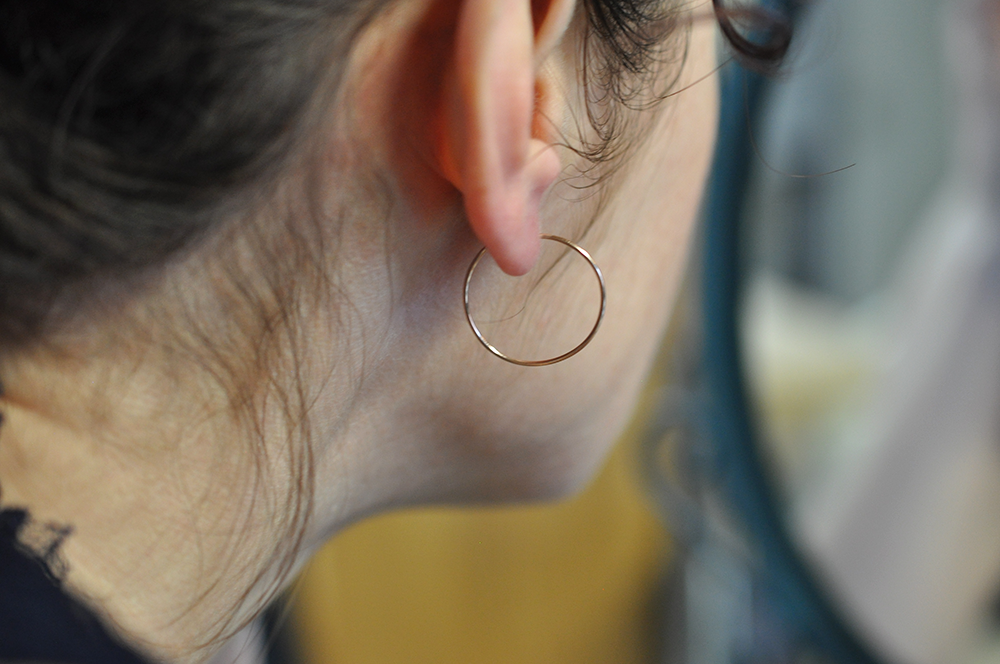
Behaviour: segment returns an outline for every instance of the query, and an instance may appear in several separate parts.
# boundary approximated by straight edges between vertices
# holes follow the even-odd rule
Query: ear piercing
[[[510,357],[499,350],[486,339],[476,324],[470,312],[469,294],[471,279],[476,268],[486,252],[485,247],[480,250],[473,260],[467,272],[464,287],[464,309],[467,320],[474,333],[483,346],[496,356],[503,360],[517,365],[530,367],[551,365],[567,359],[575,355],[588,345],[595,336],[604,316],[606,307],[606,287],[602,272],[589,253],[574,242],[555,235],[541,234],[542,239],[561,243],[574,250],[588,262],[597,277],[600,289],[600,310],[595,324],[585,339],[574,348],[563,354],[545,360],[522,360]]]

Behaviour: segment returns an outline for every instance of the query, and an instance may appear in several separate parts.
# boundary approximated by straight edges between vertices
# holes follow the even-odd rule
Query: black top
[[[56,548],[69,531],[48,524],[39,529],[48,544],[42,540],[44,555],[35,554],[18,541],[19,535],[28,535],[30,520],[25,510],[0,510],[0,662],[44,662],[48,664],[149,664],[145,660],[116,641],[89,610],[63,590]]]

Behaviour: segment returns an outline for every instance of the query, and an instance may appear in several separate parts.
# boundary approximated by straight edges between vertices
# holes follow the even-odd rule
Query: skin
[[[571,136],[583,114],[575,71],[580,24],[572,0],[559,0],[537,7],[511,0],[422,1],[400,3],[376,19],[355,44],[343,83],[346,92],[324,106],[310,159],[303,159],[248,225],[266,232],[279,258],[289,226],[329,248],[311,266],[337,289],[300,295],[287,333],[280,334],[270,383],[248,370],[242,377],[260,382],[254,428],[234,411],[231,392],[199,350],[202,339],[231,339],[233,288],[219,273],[220,255],[258,275],[261,247],[238,230],[221,234],[167,266],[154,284],[72,327],[49,347],[4,357],[0,465],[3,506],[27,506],[36,520],[74,526],[61,551],[70,568],[67,583],[133,646],[169,662],[204,662],[220,646],[211,639],[252,617],[270,591],[284,580],[279,539],[287,536],[288,496],[310,490],[313,510],[296,563],[344,526],[374,513],[407,505],[553,499],[574,493],[590,478],[626,422],[665,326],[685,262],[714,139],[717,85],[707,76],[715,66],[712,21],[695,22],[679,88],[694,84],[645,117],[645,134],[624,168],[602,185],[602,195],[579,189],[578,156],[552,145],[560,134]],[[506,273],[529,275],[513,282],[499,270],[484,270],[476,291],[505,311],[533,301],[502,340],[514,351],[554,355],[573,347],[591,327],[598,295],[591,272],[570,255],[539,281],[554,260],[537,239],[539,230],[581,240],[607,275],[609,310],[593,344],[571,360],[546,368],[519,368],[494,358],[473,338],[462,313],[461,286],[470,260],[484,243]],[[303,483],[295,462],[307,448],[315,484]],[[325,183],[314,206],[303,204],[306,181]],[[293,394],[300,408],[281,407],[281,395]],[[202,338],[177,322],[198,320]],[[317,221],[315,210],[335,211]]]

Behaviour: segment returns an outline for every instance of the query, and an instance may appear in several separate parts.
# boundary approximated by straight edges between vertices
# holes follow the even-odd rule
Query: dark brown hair
[[[152,265],[204,234],[222,202],[232,202],[252,183],[279,169],[290,150],[297,124],[328,64],[326,48],[350,33],[363,0],[10,0],[0,3],[0,349],[24,343],[39,335],[54,298],[68,286],[98,277],[124,276]],[[656,61],[657,48],[675,27],[676,3],[659,0],[585,0],[594,51],[585,66],[599,100],[628,105]],[[756,9],[727,8],[712,0],[723,32],[741,58],[765,66],[777,61],[788,45],[780,17]],[[598,129],[599,143],[585,151],[592,158],[609,157],[620,129],[611,104],[589,118]],[[767,22],[773,38],[762,43],[745,38],[733,22]]]

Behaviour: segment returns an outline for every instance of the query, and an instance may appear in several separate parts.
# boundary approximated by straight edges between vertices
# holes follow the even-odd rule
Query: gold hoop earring
[[[605,314],[606,304],[606,288],[602,271],[587,251],[575,243],[560,236],[541,234],[542,239],[561,243],[572,249],[582,256],[589,263],[597,278],[600,289],[600,311],[593,327],[585,339],[573,349],[561,355],[543,360],[520,360],[506,355],[486,340],[476,324],[471,314],[469,299],[470,284],[474,271],[486,252],[485,246],[478,252],[467,271],[464,287],[464,309],[467,320],[473,332],[482,345],[499,358],[513,364],[530,367],[545,366],[554,364],[570,358],[578,353],[589,344],[596,334]]]

